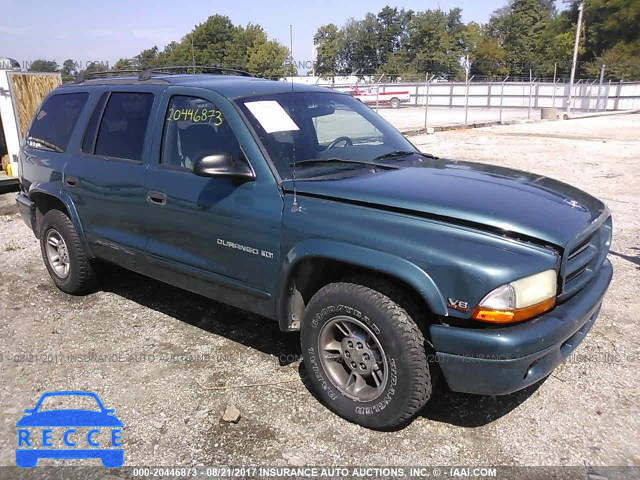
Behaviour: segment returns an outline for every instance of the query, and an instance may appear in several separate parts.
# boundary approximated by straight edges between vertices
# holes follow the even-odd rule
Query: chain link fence
[[[566,79],[541,78],[505,77],[499,80],[471,76],[463,81],[450,80],[443,76],[426,74],[422,75],[372,74],[345,76],[307,76],[289,77],[281,80],[316,85],[350,93],[378,111],[386,111],[390,105],[389,95],[394,92],[403,94],[399,107],[406,112],[407,106],[424,110],[424,127],[428,127],[429,111],[442,112],[444,108],[457,112],[449,114],[454,116],[456,124],[478,123],[478,118],[500,122],[515,118],[540,118],[542,109],[556,109],[557,114],[579,114],[612,111],[630,111],[640,109],[640,82],[613,81],[602,78],[577,80],[572,87]],[[418,127],[415,120],[413,126]]]

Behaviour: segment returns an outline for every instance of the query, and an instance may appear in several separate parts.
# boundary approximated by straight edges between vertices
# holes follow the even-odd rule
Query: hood
[[[526,172],[483,164],[438,159],[416,166],[331,180],[296,180],[296,189],[298,194],[345,200],[374,207],[415,212],[425,216],[486,228],[517,237],[526,237],[563,247],[600,218],[607,209],[601,201],[574,187],[546,177]],[[291,190],[291,181],[286,181],[284,189]]]

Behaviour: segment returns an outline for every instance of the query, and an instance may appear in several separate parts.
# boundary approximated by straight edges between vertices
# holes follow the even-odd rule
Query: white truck
[[[375,85],[366,87],[351,86],[351,95],[355,98],[368,105],[388,105],[392,108],[399,108],[402,103],[408,103],[410,100],[410,92],[407,90],[403,90],[387,86],[383,87]]]
[[[45,96],[52,90],[62,83],[60,73],[39,73],[22,71],[19,62],[10,58],[0,58],[0,189],[17,184],[17,159],[22,139],[34,113]]]

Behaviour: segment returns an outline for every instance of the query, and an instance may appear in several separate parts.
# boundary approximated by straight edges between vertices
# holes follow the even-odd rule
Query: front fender
[[[389,275],[398,278],[411,286],[424,300],[434,314],[446,316],[448,314],[444,298],[432,278],[422,269],[406,259],[371,249],[341,242],[321,239],[309,239],[296,244],[286,255],[283,261],[278,281],[278,292],[277,317],[283,330],[288,330],[288,321],[286,313],[287,291],[291,277],[297,265],[303,260],[311,258],[321,258],[338,261]]]
[[[83,249],[89,258],[94,258],[94,255],[90,248],[84,233],[84,229],[82,228],[82,224],[74,204],[67,192],[53,185],[44,183],[39,183],[33,182],[30,187],[28,194],[30,199],[35,202],[37,207],[37,199],[38,195],[46,195],[54,198],[62,203],[66,209],[69,216],[80,239]],[[39,233],[35,230],[39,227],[35,225],[34,233],[39,237]]]

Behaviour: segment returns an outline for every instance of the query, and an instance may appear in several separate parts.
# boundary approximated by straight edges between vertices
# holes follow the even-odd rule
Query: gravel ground
[[[299,361],[298,334],[281,334],[274,323],[120,269],[108,269],[100,291],[83,297],[66,296],[52,285],[42,261],[37,241],[14,211],[13,194],[0,195],[0,378],[0,465],[13,465],[16,436],[15,424],[25,408],[31,408],[42,392],[62,389],[95,391],[123,422],[125,465],[230,465],[252,464],[291,465],[640,465],[640,336],[636,319],[640,304],[640,218],[640,114],[587,119],[447,132],[412,138],[424,150],[442,156],[512,166],[567,181],[605,200],[614,214],[614,238],[610,257],[615,269],[613,282],[593,330],[574,355],[543,383],[507,397],[489,397],[455,394],[439,388],[420,416],[403,430],[383,433],[368,430],[342,420],[322,406],[299,379],[306,374]],[[235,405],[243,416],[237,425],[220,421],[227,405]],[[245,385],[284,382],[267,386]],[[43,459],[40,465],[57,464]]]

